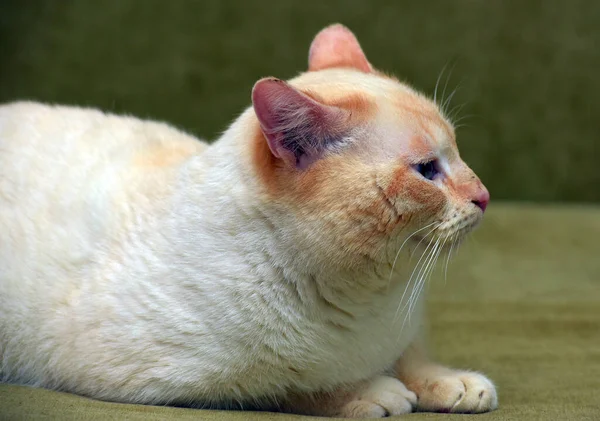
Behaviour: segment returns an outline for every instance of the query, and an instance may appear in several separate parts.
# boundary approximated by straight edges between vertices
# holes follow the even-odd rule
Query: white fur
[[[164,124],[105,114],[92,110],[16,102],[0,108],[0,380],[54,388],[110,400],[153,404],[183,402],[205,405],[252,404],[263,399],[283,397],[288,390],[307,391],[322,390],[370,378],[389,369],[413,339],[420,317],[402,327],[404,316],[396,314],[405,285],[392,281],[389,293],[364,296],[357,290],[342,298],[328,287],[344,282],[368,283],[367,270],[330,271],[324,259],[336,251],[305,247],[307,234],[296,217],[275,201],[267,201],[251,171],[250,158],[240,146],[253,111],[249,110],[211,147]],[[132,163],[147,149],[177,146],[187,152],[174,165],[149,167]]]

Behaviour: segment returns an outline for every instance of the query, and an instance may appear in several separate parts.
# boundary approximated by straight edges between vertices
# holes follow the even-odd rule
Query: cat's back
[[[207,145],[193,137],[162,123],[109,114],[98,110],[27,102],[16,102],[0,106],[0,268],[0,289],[7,287],[7,282],[21,285],[28,279],[33,280],[67,268],[71,277],[73,268],[84,268],[104,240],[114,242],[115,235],[125,230],[124,221],[138,214],[152,214],[152,207],[161,206],[159,202],[169,195],[180,167],[190,158],[202,153]]]
[[[207,145],[195,138],[173,127],[163,123],[126,116],[120,116],[89,108],[54,105],[23,101],[0,105],[0,163],[18,170],[18,165],[33,165],[34,161],[39,168],[42,161],[58,169],[62,169],[61,163],[66,165],[71,169],[88,165],[95,160],[104,160],[109,163],[137,166],[152,165],[156,167],[176,164],[193,154],[201,153]]]
[[[7,205],[24,204],[24,200],[36,191],[38,195],[59,194],[66,195],[80,193],[81,188],[94,188],[96,182],[119,174],[120,181],[126,181],[130,176],[139,178],[145,175],[167,171],[179,165],[190,157],[201,153],[207,145],[193,137],[163,123],[105,113],[99,110],[74,107],[50,105],[32,102],[16,102],[0,106],[0,203]]]

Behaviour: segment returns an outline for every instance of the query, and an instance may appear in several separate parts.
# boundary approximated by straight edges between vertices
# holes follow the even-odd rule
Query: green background
[[[343,22],[356,33],[372,64],[431,94],[437,78],[445,64],[452,70],[447,90],[461,86],[452,104],[466,103],[461,112],[467,125],[458,131],[462,155],[486,183],[495,200],[600,202],[600,173],[598,169],[600,122],[600,3],[592,1],[474,1],[270,1],[100,0],[45,1],[0,0],[0,103],[22,98],[98,107],[116,112],[168,121],[199,136],[213,140],[250,102],[251,85],[260,77],[271,75],[288,79],[306,68],[307,49],[316,31],[333,22]]]

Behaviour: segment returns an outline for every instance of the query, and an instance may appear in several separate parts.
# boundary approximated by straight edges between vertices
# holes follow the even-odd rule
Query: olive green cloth
[[[439,73],[447,64],[438,92],[446,97],[460,84],[449,108],[466,103],[456,118],[471,116],[458,123],[468,125],[457,131],[462,155],[486,183],[495,199],[514,200],[600,202],[600,173],[598,169],[600,122],[600,2],[591,0],[430,0],[423,1],[373,0],[101,0],[0,0],[0,103],[21,98],[98,107],[113,111],[164,120],[211,140],[249,103],[253,83],[265,75],[288,79],[306,68],[309,44],[318,30],[333,22],[343,22],[356,33],[371,62],[381,70],[394,74],[432,95]]]
[[[468,417],[474,420],[600,420],[600,207],[580,207],[491,204],[483,224],[463,246],[450,263],[445,281],[443,263],[435,274],[429,288],[432,345],[440,361],[452,366],[480,370],[496,381],[501,407],[493,413]],[[279,414],[211,411],[106,403],[67,394],[23,387],[0,385],[0,419],[113,420],[157,420],[161,419],[204,420],[297,420],[310,418]],[[463,420],[468,416],[438,414],[410,414],[406,419]]]

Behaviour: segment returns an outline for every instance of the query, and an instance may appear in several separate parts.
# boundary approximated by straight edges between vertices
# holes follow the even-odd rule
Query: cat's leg
[[[281,409],[287,412],[306,415],[333,417],[356,418],[380,418],[392,415],[398,415],[412,412],[417,400],[416,395],[405,387],[400,380],[389,376],[377,376],[371,380],[351,386],[342,387],[332,392],[312,394],[299,394],[289,398]]]
[[[395,365],[396,373],[399,379],[405,384],[407,388],[415,393],[418,399],[417,406],[417,411],[464,413],[479,413],[486,412],[496,409],[498,405],[497,395],[494,384],[486,377],[479,373],[448,368],[430,361],[427,357],[424,346],[417,340],[405,352]]]

